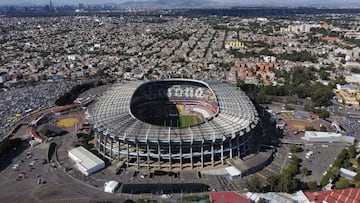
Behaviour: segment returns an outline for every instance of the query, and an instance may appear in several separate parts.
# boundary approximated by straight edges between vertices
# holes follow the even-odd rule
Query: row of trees
[[[311,171],[304,167],[300,168],[300,164],[302,160],[295,156],[293,156],[290,163],[283,171],[283,172],[277,175],[273,175],[269,176],[263,185],[260,180],[256,176],[247,179],[247,186],[249,191],[254,192],[285,192],[287,193],[296,191],[300,189],[304,190],[313,191],[318,191],[320,188],[316,181],[303,182],[295,177],[301,173],[302,177],[307,176]],[[301,149],[294,145],[292,148],[294,153]],[[360,174],[359,177],[360,180]]]
[[[267,178],[266,182],[263,186],[260,181],[257,177],[254,177],[247,179],[247,187],[249,191],[254,192],[288,192],[286,193],[292,192],[298,190],[298,189],[301,184],[300,180],[295,177],[296,175],[300,173],[300,165],[301,159],[295,156],[293,156],[291,160],[291,162],[283,171],[283,172],[277,175],[272,175]]]
[[[355,74],[360,74],[360,69],[356,68],[351,68],[351,72]]]
[[[310,98],[312,102],[312,107],[317,107],[328,106],[331,104],[331,100],[334,95],[331,87],[323,85],[324,84],[318,83],[305,85],[298,85],[286,84],[282,86],[258,86],[251,84],[244,84],[243,82],[239,81],[237,85],[244,91],[245,91],[250,98],[258,103],[266,103],[269,95],[278,96],[296,96],[303,99],[306,98]]]
[[[69,91],[60,96],[55,102],[56,105],[61,106],[73,103],[73,102],[78,95],[83,92],[89,89],[94,87],[94,83],[92,82],[88,83],[86,83],[84,84],[78,85],[74,87]]]
[[[325,85],[319,82],[313,82],[317,80],[317,74],[323,79],[327,79],[330,75],[325,71],[318,70],[313,67],[309,68],[298,66],[289,71],[272,69],[271,70],[275,72],[276,76],[283,79],[283,85],[273,86],[258,86],[250,84],[244,84],[244,81],[238,80],[237,86],[241,87],[248,95],[251,99],[258,103],[266,103],[271,96],[292,96],[295,98],[306,99],[310,99],[311,104],[307,109],[320,114],[324,118],[328,117],[328,112],[314,107],[320,107],[327,106],[331,105],[331,100],[334,95],[333,89],[336,84],[346,84],[344,78],[337,78],[329,82],[329,85]]]
[[[301,51],[303,52],[286,53],[283,53],[278,56],[279,59],[287,60],[297,62],[302,62],[309,61],[315,63],[318,61],[318,56],[315,55],[311,53],[306,51]]]
[[[13,150],[15,148],[19,147],[22,141],[20,138],[16,138],[12,139],[8,138],[4,140],[0,143],[0,158],[1,158],[7,154],[11,152],[11,150]]]
[[[312,28],[311,31],[311,35],[322,34],[324,36],[334,37],[338,37],[339,35],[339,33],[334,31],[331,31],[327,29],[321,28]]]
[[[343,38],[344,41],[354,44],[359,47],[360,45],[360,40],[358,39],[352,38],[348,38],[347,37]]]
[[[160,36],[160,38],[165,39],[170,39],[174,40],[177,39],[181,39],[185,41],[188,41],[191,36],[191,34],[189,33],[169,33],[163,34],[157,33],[156,35]]]
[[[203,195],[205,196],[192,196],[180,197],[182,198],[177,201],[180,202],[180,201],[185,203],[198,202],[210,203],[210,200],[208,195]],[[157,202],[159,201],[153,200],[144,199],[140,198],[135,201],[130,199],[125,200],[124,203],[150,203]],[[160,203],[165,202],[167,202],[164,200],[160,200]]]
[[[354,146],[351,146],[351,147],[344,149],[340,152],[330,168],[320,182],[320,185],[323,186],[327,185],[330,181],[331,179],[331,182],[335,182],[335,189],[343,189],[356,186],[356,187],[360,187],[360,171],[358,171],[358,172],[354,179],[355,182],[352,182],[339,176],[340,168],[344,168],[351,169],[352,165],[351,160],[355,160],[354,159],[356,155],[356,150]]]
[[[52,137],[52,135],[51,131],[46,128],[44,128],[44,127],[40,129],[40,134],[45,137]]]

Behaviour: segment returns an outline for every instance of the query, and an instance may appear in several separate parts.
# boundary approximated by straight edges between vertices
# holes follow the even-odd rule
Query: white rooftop
[[[226,168],[225,168],[227,172],[228,172],[230,176],[237,176],[241,175],[241,171],[236,168],[237,167],[231,166]]]
[[[113,193],[116,188],[118,187],[119,183],[116,181],[109,181],[105,183],[104,191],[106,192]]]
[[[330,132],[326,132],[310,131],[305,131],[304,138],[315,137],[321,138],[330,137],[339,137],[343,135],[339,133]]]
[[[69,153],[70,153],[77,158],[78,158],[77,164],[78,164],[85,168],[85,169],[89,169],[105,162],[99,158],[95,155],[81,146],[79,146],[69,151]]]
[[[358,174],[356,172],[352,171],[349,170],[344,168],[340,168],[340,174],[347,174],[349,176],[354,177]]]

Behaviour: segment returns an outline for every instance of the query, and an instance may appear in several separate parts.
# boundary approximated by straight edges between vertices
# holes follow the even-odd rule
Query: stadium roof
[[[220,139],[224,140],[228,137],[235,137],[235,133],[244,134],[249,132],[258,124],[258,114],[253,104],[243,91],[227,83],[215,82],[207,82],[216,95],[219,103],[220,110],[216,117],[202,124],[186,128],[182,128],[153,125],[142,121],[134,117],[130,113],[130,103],[132,95],[142,82],[129,82],[117,83],[101,97],[97,103],[95,108],[92,113],[92,120],[97,130],[109,135],[116,140],[129,140],[133,141],[137,140],[169,142],[170,139],[173,142],[179,142],[185,140],[199,141]],[[180,82],[185,81],[195,81],[197,80],[175,79]]]

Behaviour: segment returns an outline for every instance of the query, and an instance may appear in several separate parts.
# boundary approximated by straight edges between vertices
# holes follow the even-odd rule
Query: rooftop
[[[231,191],[229,192],[212,192],[210,195],[211,202],[216,203],[220,203],[224,202],[231,203],[250,203],[250,200],[246,197],[236,192]]]
[[[331,190],[316,192],[305,192],[305,194],[310,201],[318,203],[323,202],[333,203],[337,202],[348,203],[360,203],[360,188],[346,188],[348,189],[340,190]]]
[[[79,160],[78,164],[85,168],[85,169],[89,169],[98,165],[102,163],[104,163],[104,161],[99,158],[95,155],[84,148],[85,147],[80,146],[75,148],[74,148],[69,151],[72,155],[78,158]]]
[[[330,137],[328,136],[335,137],[339,137],[343,135],[339,133],[330,132],[326,132],[312,131],[305,131],[305,133],[304,138],[311,137]]]

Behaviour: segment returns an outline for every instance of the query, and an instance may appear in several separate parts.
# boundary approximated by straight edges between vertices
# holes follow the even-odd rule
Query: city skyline
[[[256,5],[247,0],[218,2],[214,0],[119,0],[117,4],[106,3],[116,0],[106,0],[95,3],[83,0],[42,0],[43,4],[33,4],[41,0],[17,0],[14,6],[0,6],[0,199],[6,202],[126,202],[131,203],[164,201],[173,203],[194,201],[211,202],[228,202],[237,197],[232,203],[261,201],[296,202],[310,203],[318,201],[344,199],[354,202],[360,197],[360,4],[349,5],[355,0],[345,0],[345,4],[335,0],[330,0],[331,5],[291,0],[285,5],[284,0],[256,1]],[[20,5],[19,1],[33,2]]]
[[[316,2],[309,0],[303,0],[299,1],[295,0],[271,0],[273,1],[259,0],[254,1],[248,0],[244,0],[240,2],[236,0],[227,0],[220,2],[215,1],[211,0],[190,0],[184,1],[174,0],[170,0],[165,3],[180,2],[183,4],[185,4],[189,2],[194,3],[204,3],[204,5],[209,6],[209,2],[215,5],[238,5],[261,6],[314,6],[341,6],[360,5],[359,1],[355,0],[346,0],[342,1],[338,0],[321,0]],[[152,2],[158,3],[163,1],[161,0],[108,0],[100,2],[96,0],[56,0],[52,2],[54,6],[69,5],[75,5],[82,4],[89,5],[114,3],[115,4],[138,3],[146,3],[147,6]],[[48,0],[24,0],[15,2],[11,0],[3,0],[0,2],[0,6],[13,5],[20,5],[18,6],[27,5],[49,5],[50,1]]]

